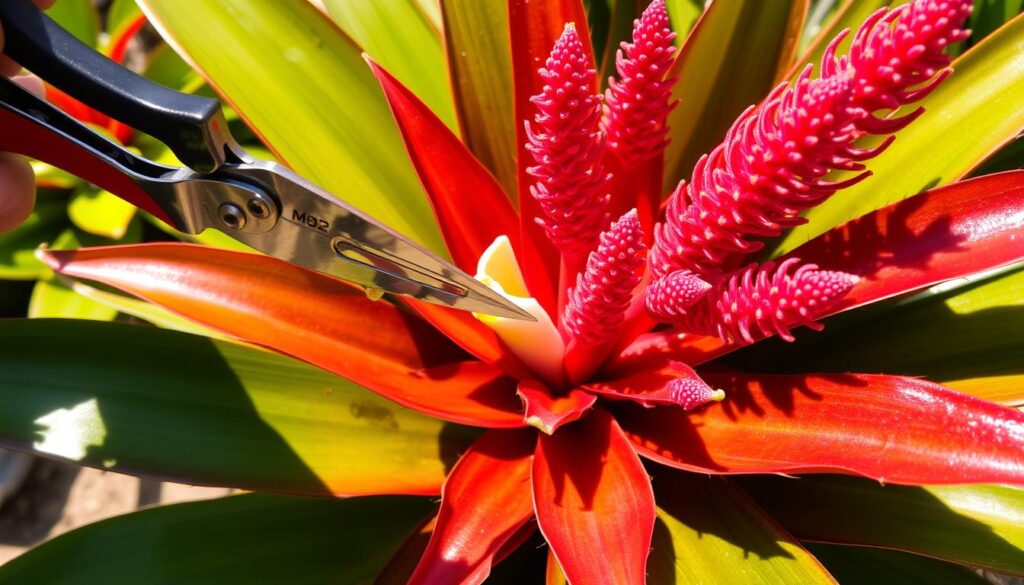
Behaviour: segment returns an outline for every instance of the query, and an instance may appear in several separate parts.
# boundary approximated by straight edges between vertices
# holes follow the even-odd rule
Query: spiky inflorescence
[[[813,264],[801,266],[791,273],[789,272],[800,263],[799,259],[789,258],[776,268],[772,262],[762,266],[752,265],[720,281],[684,315],[673,321],[684,331],[718,337],[727,341],[752,343],[758,339],[777,334],[787,341],[793,341],[790,329],[802,325],[817,329],[822,327],[813,321],[832,308],[849,292],[859,279],[855,276],[843,272],[820,270]]]
[[[576,341],[596,346],[614,336],[632,299],[633,292],[641,280],[645,261],[646,247],[643,242],[643,234],[636,210],[631,210],[616,221],[600,237],[600,245],[588,257],[585,271],[577,276],[576,287],[569,291],[563,321],[565,328]]]
[[[687,271],[676,271],[664,276],[652,283],[645,291],[645,304],[648,311],[655,319],[664,322],[670,322],[675,319],[682,317],[690,307],[700,300],[710,290],[711,285],[695,275]]]
[[[714,389],[699,379],[687,378],[679,378],[669,381],[667,387],[671,400],[687,411],[693,410],[711,402],[722,401],[725,397],[724,391],[720,389]]]
[[[949,45],[967,38],[970,32],[961,27],[972,11],[973,0],[917,0],[889,11],[879,10],[866,20],[856,32],[847,55],[836,58],[834,53],[844,34],[834,40],[825,51],[821,65],[823,77],[847,70],[853,71],[853,105],[870,112],[892,109],[921,100],[952,71],[947,68],[952,58],[943,52]],[[857,125],[863,132],[878,133],[894,132],[917,116],[918,112],[894,119],[871,116],[858,121]]]
[[[673,42],[676,36],[672,29],[664,0],[654,0],[634,23],[632,42],[623,44],[616,56],[616,64],[619,80],[610,79],[605,101],[605,114],[601,125],[607,136],[608,146],[625,163],[642,161],[661,154],[667,144],[667,117],[672,108],[671,95],[676,77],[666,78],[677,52]]]
[[[779,86],[758,109],[750,109],[735,122],[722,144],[696,164],[690,185],[681,185],[672,195],[664,224],[658,228],[651,256],[655,277],[683,268],[702,276],[715,276],[728,269],[730,255],[758,250],[762,244],[750,238],[776,236],[784,228],[804,222],[797,214],[824,201],[837,190],[861,178],[864,174],[845,182],[829,182],[820,180],[831,169],[860,170],[860,163],[886,148],[892,136],[874,149],[860,150],[850,147],[853,141],[866,133],[892,133],[908,123],[914,115],[893,120],[870,115],[877,110],[908,104],[923,97],[945,74],[936,71],[950,62],[942,52],[947,45],[965,37],[960,25],[970,9],[970,0],[915,0],[912,4],[889,12],[879,11],[858,30],[848,56],[836,58],[834,41],[822,61],[823,78],[812,80],[807,69],[791,88]]]
[[[874,153],[850,146],[858,134],[851,122],[864,114],[850,106],[851,89],[850,78],[843,74],[812,81],[808,68],[791,88],[779,87],[760,108],[747,110],[730,129],[723,143],[697,162],[690,185],[681,185],[671,196],[664,223],[657,227],[651,258],[652,271],[657,278],[675,270],[689,270],[701,276],[718,276],[729,254],[753,252],[763,244],[749,237],[778,235],[784,227],[800,224],[799,212],[820,202],[851,181],[835,182],[821,179],[832,169],[860,170],[859,161]]]
[[[526,122],[527,148],[537,164],[526,171],[538,180],[529,188],[546,216],[537,220],[545,229],[548,236],[564,255],[582,256],[594,248],[601,230],[607,225],[606,207],[609,197],[603,190],[608,178],[599,164],[604,147],[604,138],[599,129],[601,97],[594,93],[596,74],[574,25],[570,23],[556,42],[544,66],[538,71],[545,83],[541,93],[531,98],[537,110],[533,123]]]

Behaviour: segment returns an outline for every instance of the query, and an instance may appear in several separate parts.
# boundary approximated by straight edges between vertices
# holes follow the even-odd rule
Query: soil
[[[128,513],[146,506],[213,498],[231,494],[231,489],[198,487],[152,480],[145,480],[121,474],[82,467],[67,462],[36,458],[26,480],[18,490],[0,506],[0,564],[5,563],[32,547],[67,531],[113,516]]]

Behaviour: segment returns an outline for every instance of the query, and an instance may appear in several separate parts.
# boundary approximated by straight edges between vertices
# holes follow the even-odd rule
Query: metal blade
[[[269,255],[366,287],[369,295],[381,292],[400,294],[443,306],[514,319],[535,320],[530,314],[462,271],[393,230],[343,202],[284,167],[275,163],[259,162],[254,164],[226,165],[217,175],[234,176],[263,185],[270,192],[276,194],[281,206],[279,218],[274,228],[264,233],[252,233],[241,230],[232,230],[218,224],[215,218],[209,218],[208,224]]]

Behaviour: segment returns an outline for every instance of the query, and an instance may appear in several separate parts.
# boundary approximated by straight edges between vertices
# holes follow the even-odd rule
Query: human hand
[[[35,179],[30,165],[23,157],[9,153],[0,152],[0,232],[10,230],[16,227],[26,219],[34,207],[35,193]],[[43,86],[40,80],[32,76],[13,77],[16,82],[39,95],[43,95]],[[0,74],[10,78],[20,72],[20,67],[5,56],[0,55]],[[45,9],[53,5],[56,0],[34,0],[35,4]],[[3,48],[3,31],[0,27],[0,53]]]

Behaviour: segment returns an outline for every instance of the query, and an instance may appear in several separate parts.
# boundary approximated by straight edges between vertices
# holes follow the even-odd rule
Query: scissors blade
[[[269,255],[366,287],[369,294],[387,292],[409,296],[430,303],[501,317],[533,321],[534,317],[504,297],[451,264],[282,166],[275,163],[261,162],[239,165],[227,165],[218,172],[229,177],[233,175],[264,185],[277,196],[281,206],[280,217],[275,227],[267,233],[232,232],[228,234]]]

